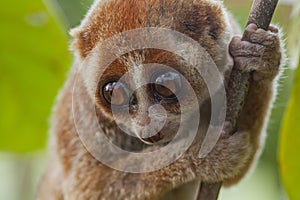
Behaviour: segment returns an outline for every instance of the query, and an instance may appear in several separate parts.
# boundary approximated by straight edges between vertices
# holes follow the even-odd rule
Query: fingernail
[[[258,28],[256,24],[252,23],[248,25],[249,30],[250,29],[257,30]]]

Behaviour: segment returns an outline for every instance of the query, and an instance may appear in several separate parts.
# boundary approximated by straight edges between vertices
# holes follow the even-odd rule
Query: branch
[[[233,129],[231,133],[235,132],[236,128],[236,123],[240,113],[241,109],[243,108],[245,99],[248,93],[250,78],[251,73],[242,71],[235,68],[233,68],[229,82],[228,86],[227,97],[227,106],[226,121],[231,122]],[[247,24],[253,23],[257,25],[257,27],[262,29],[267,30],[271,21],[273,14],[279,0],[254,0],[248,19]],[[218,196],[222,184],[221,182],[215,183],[208,183],[202,182],[199,190],[197,200],[217,200]],[[244,35],[241,40],[245,40]]]

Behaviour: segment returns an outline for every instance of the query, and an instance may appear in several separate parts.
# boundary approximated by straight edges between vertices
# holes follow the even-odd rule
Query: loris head
[[[124,132],[129,133],[131,138],[135,138],[146,144],[167,143],[173,138],[182,122],[187,122],[197,115],[202,104],[210,95],[207,89],[206,84],[198,70],[181,56],[169,50],[171,46],[181,49],[181,54],[191,58],[200,53],[194,51],[191,46],[184,44],[178,47],[175,35],[166,35],[164,31],[154,29],[162,28],[176,31],[194,40],[203,47],[203,48],[212,59],[223,76],[228,70],[228,58],[227,47],[230,36],[231,29],[228,24],[228,20],[220,2],[209,0],[150,0],[146,1],[136,0],[97,0],[80,26],[72,31],[72,36],[74,37],[73,48],[83,71],[82,78],[90,97],[95,104],[96,110],[100,123],[106,123],[115,130],[117,123],[120,134]],[[159,48],[143,46],[150,41],[156,42],[160,40]],[[204,68],[210,66],[200,66]]]

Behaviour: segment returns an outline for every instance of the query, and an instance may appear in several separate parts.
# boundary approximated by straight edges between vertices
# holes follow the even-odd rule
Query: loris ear
[[[73,40],[70,47],[71,51],[73,51],[79,59],[84,59],[93,48],[95,44],[99,39],[98,35],[99,35],[98,29],[96,29],[89,25],[92,24],[96,24],[95,28],[96,27],[98,28],[100,24],[102,24],[101,20],[97,20],[97,13],[101,10],[103,6],[101,5],[107,3],[107,1],[99,0],[95,0],[93,4],[91,6],[85,17],[84,17],[79,26],[72,29],[71,29],[69,33],[73,39]],[[95,34],[90,34],[93,33]]]
[[[80,73],[82,76],[84,83],[85,86],[91,98],[94,99],[94,96],[95,88],[97,88],[98,78],[99,77],[95,74],[99,74],[98,69],[98,57],[94,56],[89,56],[89,55],[91,51],[96,51],[97,53],[97,48],[93,47],[90,42],[90,38],[89,31],[88,32],[86,26],[81,25],[79,26],[74,28],[70,30],[69,34],[73,39],[69,49],[74,52],[75,62],[79,64]],[[80,68],[82,67],[80,66],[90,66],[88,67]],[[85,70],[80,70],[83,69]]]
[[[70,48],[70,50],[74,52],[76,57],[82,60],[86,57],[87,53],[86,51],[87,47],[88,39],[88,35],[85,35],[84,37],[84,31],[83,31],[81,26],[71,29],[69,33],[72,38],[73,38]]]

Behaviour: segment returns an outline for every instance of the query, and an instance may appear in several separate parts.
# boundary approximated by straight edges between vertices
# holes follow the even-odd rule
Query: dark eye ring
[[[174,100],[181,90],[182,85],[181,80],[180,74],[179,73],[170,71],[171,72],[166,72],[153,77],[153,88],[154,92],[162,98],[168,100]]]
[[[104,99],[109,105],[121,106],[126,104],[128,101],[129,95],[128,88],[123,83],[115,81],[112,81],[107,83],[102,87],[102,91],[101,92]]]

